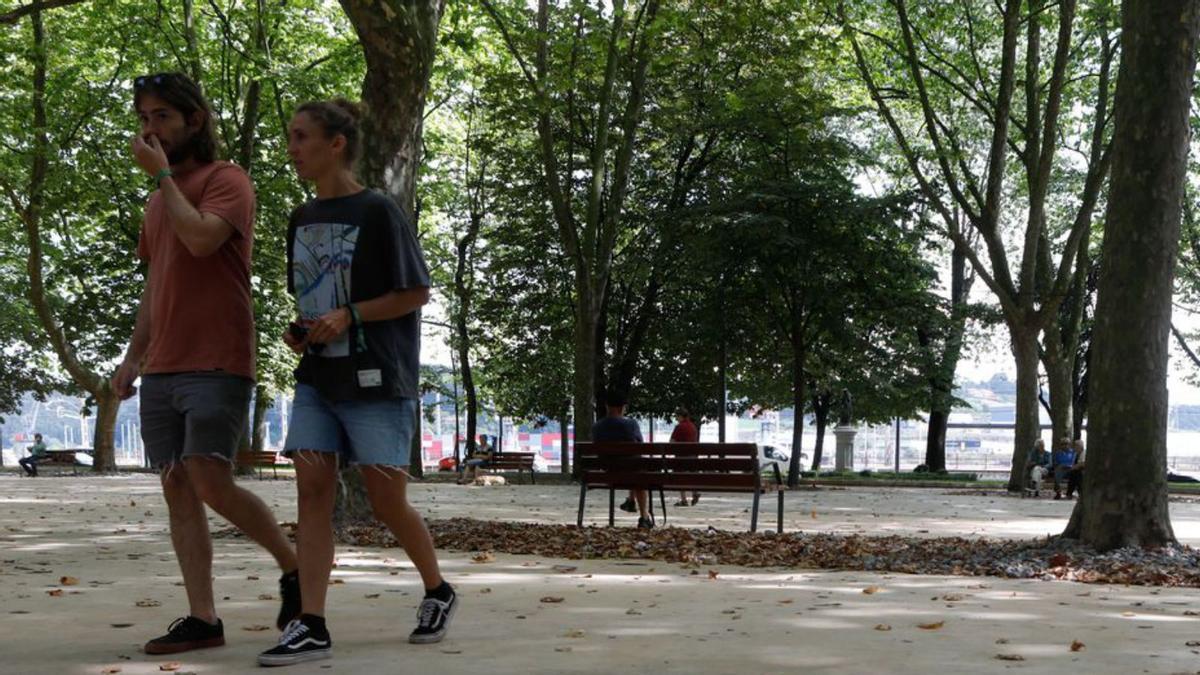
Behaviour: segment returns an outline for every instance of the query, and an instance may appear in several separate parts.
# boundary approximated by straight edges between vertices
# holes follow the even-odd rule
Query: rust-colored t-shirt
[[[255,331],[250,279],[255,199],[252,183],[242,168],[227,162],[212,162],[172,178],[196,211],[219,216],[231,225],[235,231],[213,255],[195,258],[175,234],[161,191],[155,191],[147,203],[137,256],[149,264],[150,316],[150,340],[142,372],[148,374],[220,370],[253,379],[255,374]]]

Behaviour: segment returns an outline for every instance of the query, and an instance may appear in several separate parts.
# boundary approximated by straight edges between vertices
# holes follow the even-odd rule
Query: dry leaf
[[[1085,644],[1075,639],[1070,646],[1070,650],[1073,652],[1079,652],[1085,648]]]
[[[159,601],[151,599],[145,599],[144,600],[140,600],[135,603],[136,607],[142,607],[146,608],[153,607],[158,607],[162,604]]]
[[[46,591],[47,595],[54,597],[58,597],[63,595],[62,589],[55,589]]]
[[[64,576],[60,578],[60,584],[64,586],[73,586],[79,584],[79,579],[69,576]]]
[[[571,652],[572,648],[568,646],[565,646],[561,647],[556,647],[555,650],[557,652],[564,653]]]
[[[878,624],[873,628],[877,631],[891,631],[892,627],[887,624]]]
[[[340,578],[330,579],[330,585],[341,585],[345,584],[345,580]]]
[[[374,594],[368,594],[364,595],[364,598],[368,599],[372,599],[379,598],[381,594],[377,593],[372,593]]]
[[[122,668],[115,666],[105,667],[102,671],[102,675],[113,675],[122,672]]]
[[[1000,638],[995,641],[995,644],[1008,644],[1010,641],[1006,638]]]
[[[938,621],[940,622],[918,624],[918,628],[925,630],[936,630],[940,629],[945,625],[945,621]]]
[[[490,563],[496,560],[495,556],[491,551],[487,551],[475,555],[471,559],[473,563],[478,564]]]
[[[817,520],[817,513],[814,508],[814,510],[811,511],[811,518],[815,520],[816,518]]]
[[[708,576],[709,580],[715,580],[718,578],[719,572],[720,571],[714,570],[709,570],[708,572]]]
[[[1126,617],[1133,617],[1137,615],[1134,612],[1130,611],[1126,611],[1121,613],[1121,616]]]
[[[480,590],[481,595],[482,594],[489,594],[493,591],[492,590],[489,586],[488,588],[484,588]]]
[[[174,671],[178,670],[182,667],[183,663],[176,661],[164,663],[159,665],[159,671]]]
[[[549,603],[553,604],[557,603],[561,603],[564,601],[564,597],[554,596],[545,596],[540,599],[540,602],[545,603]]]
[[[998,654],[994,657],[999,660],[1012,661],[1023,661],[1026,659],[1022,656],[1017,654]]]
[[[959,594],[953,593],[942,595],[942,600],[949,602],[956,602],[964,600],[965,596]]]
[[[585,631],[577,629],[567,631],[564,635],[564,637],[571,638],[583,638],[585,635]]]
[[[1189,641],[1185,643],[1186,646],[1191,647],[1200,647],[1200,641],[1198,641],[1192,640],[1194,641]]]
[[[242,630],[256,632],[266,631],[270,629],[270,627],[266,625],[256,624],[244,626],[243,625]]]
[[[258,600],[266,601],[273,600],[274,600],[274,597],[270,594],[265,593],[258,596]]]
[[[570,573],[574,572],[578,569],[576,566],[560,565],[554,565],[552,569],[557,572],[562,573]]]
[[[865,588],[862,591],[863,594],[872,595],[880,591],[880,587],[872,585]]]

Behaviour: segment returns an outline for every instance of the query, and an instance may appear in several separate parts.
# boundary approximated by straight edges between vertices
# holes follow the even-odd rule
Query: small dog
[[[480,475],[474,479],[473,484],[477,486],[482,486],[505,485],[506,481],[503,476],[493,475]]]
[[[1040,487],[1048,471],[1046,467],[1039,465],[1035,465],[1029,472],[1029,479],[1026,487],[1022,494],[1025,496],[1032,496],[1036,497],[1040,496]]]

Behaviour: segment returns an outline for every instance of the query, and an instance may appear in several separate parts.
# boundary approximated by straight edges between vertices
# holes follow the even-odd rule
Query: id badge
[[[378,387],[382,386],[382,374],[380,369],[368,369],[366,370],[358,370],[357,375],[359,387],[366,388]]]

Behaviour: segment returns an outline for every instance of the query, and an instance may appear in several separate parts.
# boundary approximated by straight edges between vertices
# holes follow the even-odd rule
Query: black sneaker
[[[288,624],[276,647],[261,653],[258,657],[258,663],[262,666],[283,666],[310,661],[332,658],[330,635],[323,625],[318,626],[306,616],[293,620]]]
[[[418,613],[418,627],[409,635],[409,642],[415,644],[426,644],[439,642],[444,638],[458,605],[457,595],[451,587],[449,600],[444,601],[434,597],[427,596],[422,600]]]
[[[279,582],[282,603],[277,618],[276,627],[280,630],[284,630],[289,623],[301,615],[301,600],[298,570],[281,575]]]
[[[618,508],[623,511],[632,513],[637,511],[637,507],[632,497],[627,497],[626,499]]]
[[[653,521],[649,518],[645,517],[639,517],[637,527],[640,529],[652,529],[654,525]]]
[[[192,616],[178,618],[170,624],[167,634],[151,640],[143,646],[144,653],[151,655],[172,654],[197,649],[221,646],[225,644],[223,625],[220,620],[214,625]]]

